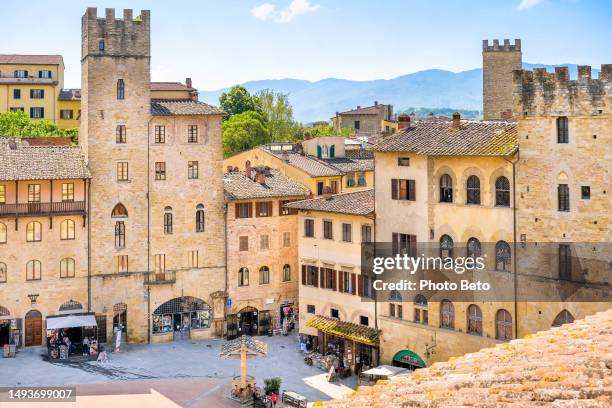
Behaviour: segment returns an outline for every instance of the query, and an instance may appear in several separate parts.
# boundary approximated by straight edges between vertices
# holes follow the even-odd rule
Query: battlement
[[[602,64],[598,80],[591,77],[591,66],[578,66],[578,78],[571,81],[568,67],[556,67],[554,73],[548,71],[544,68],[536,68],[532,71],[524,70],[513,70],[514,97],[515,111],[520,115],[526,116],[543,115],[610,115],[610,107],[606,105],[612,94],[612,64]]]
[[[494,39],[492,45],[489,45],[489,40],[483,40],[483,52],[489,52],[512,51],[521,51],[521,39],[515,39],[512,45],[509,39],[503,39],[503,45],[500,46],[500,43],[498,39]]]
[[[105,9],[105,16],[101,18],[97,16],[97,8],[89,7],[82,18],[82,33],[83,37],[82,50],[82,58],[92,55],[101,56],[119,56],[150,57],[150,10],[142,10],[139,16],[133,18],[133,11],[129,9],[123,9],[123,18],[116,18],[115,9],[111,8]]]

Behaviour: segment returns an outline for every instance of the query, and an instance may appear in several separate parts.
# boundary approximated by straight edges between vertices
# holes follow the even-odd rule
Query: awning
[[[401,350],[394,355],[393,360],[395,361],[404,363],[419,367],[427,367],[426,363],[422,359],[419,355],[410,350]]]
[[[387,365],[382,365],[377,367],[361,372],[361,374],[380,376],[393,376],[400,373],[408,371],[407,369],[400,367],[391,366]]]
[[[322,316],[317,316],[307,322],[306,326],[321,330],[322,332],[330,334],[360,343],[373,346],[378,346],[380,331],[377,329],[370,327],[353,323],[342,321],[328,317]]]
[[[82,315],[71,315],[48,317],[47,320],[47,330],[66,328],[81,327],[97,326],[94,314],[84,314]]]

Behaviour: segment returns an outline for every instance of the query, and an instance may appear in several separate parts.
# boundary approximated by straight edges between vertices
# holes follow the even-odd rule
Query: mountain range
[[[395,112],[417,108],[450,108],[460,110],[482,110],[482,69],[478,68],[460,72],[454,72],[438,69],[431,69],[404,75],[388,80],[383,79],[359,81],[331,78],[314,81],[295,79],[272,79],[251,81],[241,84],[251,93],[266,89],[288,94],[294,110],[294,117],[298,122],[306,123],[321,120],[327,121],[334,116],[336,111],[345,111],[360,106],[370,106],[376,102],[393,104]],[[219,96],[229,88],[199,92],[200,101],[219,105]],[[543,67],[550,71],[555,71],[553,65],[523,63],[523,69]],[[563,64],[557,66],[569,66],[570,77],[575,78],[577,74],[577,64]],[[599,70],[593,68],[593,78],[598,75]]]

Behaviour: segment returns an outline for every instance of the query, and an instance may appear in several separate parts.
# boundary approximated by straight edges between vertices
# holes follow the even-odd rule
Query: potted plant
[[[264,379],[264,385],[265,383],[264,390],[266,395],[271,395],[273,391],[274,393],[279,394],[280,390],[280,386],[283,380],[279,377],[271,377],[273,378]]]

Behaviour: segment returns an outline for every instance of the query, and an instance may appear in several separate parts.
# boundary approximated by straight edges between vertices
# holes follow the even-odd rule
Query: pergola
[[[220,356],[225,357],[240,358],[240,385],[244,390],[247,386],[247,359],[255,357],[266,356],[268,351],[268,345],[265,343],[243,334],[242,336],[224,343],[221,350]]]

